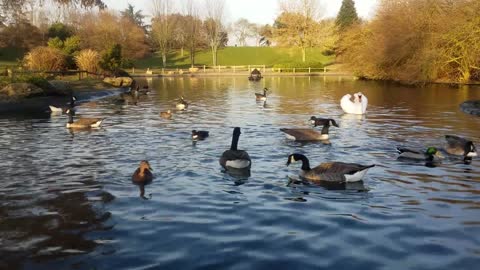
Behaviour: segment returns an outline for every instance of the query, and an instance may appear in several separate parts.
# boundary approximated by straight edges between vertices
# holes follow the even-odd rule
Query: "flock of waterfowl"
[[[303,163],[299,174],[302,179],[313,182],[346,183],[360,181],[369,169],[376,165],[362,165],[353,163],[335,162],[323,163],[311,169],[309,160],[306,156],[298,153],[288,155],[286,166],[297,161]],[[414,150],[402,147],[397,148],[399,154],[398,159],[422,161],[429,163],[435,162],[443,158],[447,155],[460,156],[466,164],[470,162],[472,158],[477,156],[475,145],[471,140],[452,135],[446,135],[446,145],[444,149],[433,147],[428,147],[424,150]],[[230,149],[224,151],[219,160],[220,164],[226,172],[234,174],[249,175],[252,161],[248,153],[244,150],[238,150],[238,144],[241,132],[240,127],[234,127]],[[316,141],[329,142],[329,126],[340,127],[334,119],[326,118],[320,118],[312,116],[309,121],[313,127],[321,126],[322,128],[320,132],[312,128],[284,128],[280,129],[288,139],[299,141]],[[52,112],[65,112],[68,116],[67,128],[98,128],[104,119],[98,118],[78,118],[75,122],[73,118],[76,97],[72,96],[67,108],[50,107]],[[363,94],[359,92],[352,95],[348,94],[341,98],[340,105],[343,111],[350,114],[365,114],[368,104],[368,98]],[[132,176],[132,180],[137,183],[146,183],[153,179],[152,169],[148,161],[142,160]],[[144,87],[142,92],[138,86],[121,96],[122,100],[137,98],[139,94],[144,94],[148,93],[148,87]],[[191,137],[193,141],[205,140],[209,135],[209,131],[192,130]],[[177,110],[186,110],[189,104],[182,95],[175,105]],[[264,88],[262,93],[255,93],[256,100],[266,102],[268,89]],[[160,118],[171,119],[173,114],[171,109],[160,113]]]

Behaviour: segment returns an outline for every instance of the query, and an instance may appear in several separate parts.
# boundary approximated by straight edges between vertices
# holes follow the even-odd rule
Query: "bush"
[[[48,47],[36,47],[29,52],[24,58],[24,62],[27,68],[32,70],[47,71],[56,71],[64,69],[65,65],[65,56],[62,51],[56,48]]]
[[[85,49],[87,50],[82,50],[78,55],[74,57],[76,65],[77,65],[79,69],[94,73],[97,73],[99,66],[100,56],[98,52],[90,49]]]
[[[120,44],[115,44],[104,53],[100,62],[100,67],[106,71],[112,72],[114,73],[121,67],[122,63],[122,48]]]
[[[50,87],[50,85],[48,81],[45,77],[38,75],[23,75],[19,76],[15,76],[13,79],[9,77],[6,77],[0,78],[0,89],[12,83],[30,83],[35,85],[43,89]]]

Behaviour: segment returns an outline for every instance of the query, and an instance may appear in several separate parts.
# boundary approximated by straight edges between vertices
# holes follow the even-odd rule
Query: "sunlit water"
[[[447,159],[433,168],[417,163],[398,161],[394,146],[443,146],[445,133],[471,138],[480,145],[480,118],[461,113],[458,106],[465,99],[480,99],[480,88],[460,89],[440,85],[430,88],[410,88],[381,83],[354,81],[348,78],[296,77],[275,77],[252,83],[243,77],[229,78],[171,78],[139,80],[140,84],[149,84],[153,91],[140,99],[137,105],[116,104],[111,98],[84,104],[77,109],[77,116],[106,116],[103,129],[70,133],[65,127],[66,117],[61,115],[0,116],[0,269],[351,269],[474,269],[480,265],[480,160],[475,158],[469,166],[456,159]],[[312,166],[327,161],[342,161],[377,165],[368,172],[363,184],[334,189],[290,181],[297,173],[301,164],[285,165],[288,155],[295,151],[309,156]],[[234,125],[242,128],[239,147],[248,151],[254,162],[249,179],[236,179],[221,172],[217,159],[229,146]],[[331,127],[331,144],[287,142],[279,127],[308,127],[307,121],[311,115],[336,118],[341,128]],[[362,90],[369,99],[368,114],[363,117],[344,115],[338,104],[342,95]],[[140,187],[131,183],[131,176],[141,159],[149,160],[156,177],[140,198]],[[181,94],[192,103],[187,111],[175,113],[172,120],[161,119],[158,112],[174,108],[175,101]],[[210,130],[210,138],[193,145],[190,138],[191,129]],[[272,92],[265,107],[255,101],[254,93],[268,86]]]

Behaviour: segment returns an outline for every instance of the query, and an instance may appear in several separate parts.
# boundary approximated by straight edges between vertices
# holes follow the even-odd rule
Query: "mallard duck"
[[[166,112],[160,112],[160,117],[164,118],[165,119],[171,119],[173,114],[172,114],[171,110],[167,110]]]
[[[132,181],[137,182],[148,182],[152,180],[153,179],[153,175],[151,171],[153,171],[153,170],[150,166],[149,162],[146,160],[142,160],[140,163],[139,167],[137,168],[132,176]]]
[[[349,94],[344,95],[341,100],[340,103],[342,109],[345,113],[354,114],[365,114],[368,105],[368,101],[367,97],[360,92],[354,94],[354,100],[352,103],[351,98],[352,96]]]
[[[183,110],[187,109],[188,105],[188,104],[184,99],[182,95],[180,98],[180,100],[181,101],[177,102],[176,107],[178,110]]]
[[[207,131],[202,131],[192,130],[192,140],[203,140],[209,136],[209,132]]]
[[[399,154],[398,158],[401,159],[409,159],[423,161],[428,161],[430,162],[443,158],[443,156],[437,148],[433,147],[429,147],[423,152],[406,148],[397,147],[397,150]]]
[[[240,135],[241,131],[239,127],[235,127],[233,133],[232,139],[231,148],[223,153],[219,161],[220,165],[227,170],[230,168],[237,169],[250,169],[251,165],[251,160],[247,152],[243,150],[238,150],[237,148]]]
[[[50,105],[49,106],[50,111],[53,113],[66,113],[66,111],[70,109],[72,112],[75,105],[76,100],[77,100],[75,96],[72,95],[70,99],[69,106],[63,107],[57,107]]]
[[[255,93],[256,99],[257,100],[262,101],[266,101],[267,99],[267,91],[270,91],[266,88],[263,89],[263,94],[261,93]]]
[[[368,165],[366,166],[358,164],[352,163],[337,162],[323,163],[311,169],[310,166],[309,161],[307,157],[301,154],[294,153],[288,156],[287,166],[291,163],[298,161],[302,161],[302,165],[301,170],[299,175],[304,178],[313,182],[317,181],[338,182],[353,182],[360,181],[369,169],[376,165]]]
[[[328,140],[329,138],[328,129],[327,127],[326,132],[327,133],[321,133],[326,130],[322,129],[322,132],[319,132],[313,129],[303,128],[296,128],[292,129],[288,128],[281,128],[280,130],[286,134],[287,139],[298,141],[317,141]]]
[[[69,108],[66,112],[67,116],[68,114],[69,119],[66,125],[67,128],[71,128],[75,129],[76,128],[80,129],[91,128],[99,128],[103,120],[102,118],[80,118],[75,121],[73,119],[73,113]]]
[[[467,139],[452,135],[447,135],[445,136],[447,143],[445,149],[448,154],[462,156],[464,157],[464,161],[470,161],[472,158],[477,156],[476,148],[472,141]]]

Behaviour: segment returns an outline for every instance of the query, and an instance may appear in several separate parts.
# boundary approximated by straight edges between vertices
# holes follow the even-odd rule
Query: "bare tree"
[[[172,12],[173,8],[173,2],[170,0],[154,0],[153,3],[152,34],[154,41],[155,41],[162,56],[163,67],[166,67],[167,54],[172,44],[173,38],[174,29],[175,21],[174,17],[170,16]]]
[[[223,23],[225,0],[206,0],[206,7],[207,17],[204,23],[205,30],[208,42],[212,52],[213,65],[217,67],[217,57],[218,49],[222,44],[225,37],[225,31]]]
[[[198,10],[193,0],[187,0],[185,6],[186,23],[185,28],[185,42],[187,45],[190,55],[190,59],[191,67],[194,67],[195,61],[195,57],[196,49],[198,44],[201,25],[201,21],[198,14],[197,10]]]
[[[246,42],[247,38],[252,37],[255,35],[255,24],[251,23],[246,19],[242,18],[238,20],[233,24],[232,31],[238,42],[240,46],[246,46]]]
[[[282,12],[275,22],[275,40],[281,45],[292,46],[296,46],[300,48],[302,52],[302,61],[306,62],[306,49],[315,46],[318,40],[319,26],[317,21],[321,14],[321,10],[317,0],[286,0],[278,2]]]

